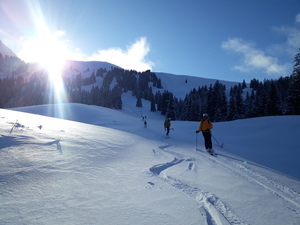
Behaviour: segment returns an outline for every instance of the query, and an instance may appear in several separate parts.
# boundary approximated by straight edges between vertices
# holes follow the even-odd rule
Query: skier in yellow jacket
[[[197,133],[202,132],[204,139],[205,147],[208,152],[213,155],[214,153],[214,151],[212,149],[211,130],[213,127],[213,125],[211,121],[209,120],[208,115],[209,114],[205,114],[207,113],[203,114],[203,118],[200,122],[199,129],[195,132]]]

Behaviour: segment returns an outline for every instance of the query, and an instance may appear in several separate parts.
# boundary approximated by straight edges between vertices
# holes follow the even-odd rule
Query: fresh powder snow
[[[158,112],[150,112],[150,103],[143,100],[143,108],[134,107],[136,99],[128,93],[123,95],[123,110],[115,110],[101,107],[78,104],[66,104],[46,105],[18,108],[11,110],[0,109],[0,158],[0,224],[62,224],[66,225],[93,224],[188,225],[228,225],[246,224],[265,225],[300,224],[300,139],[300,116],[288,116],[266,117],[215,123],[212,131],[214,149],[218,155],[213,157],[205,151],[201,133],[195,134],[200,122],[171,121],[170,137],[166,137],[163,125],[164,117]],[[146,118],[147,128],[142,118]]]

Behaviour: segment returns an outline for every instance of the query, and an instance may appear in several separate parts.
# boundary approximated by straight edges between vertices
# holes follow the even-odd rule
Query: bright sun
[[[47,69],[48,72],[51,77],[55,77],[60,76],[61,70],[65,60],[65,48],[63,44],[56,39],[52,37],[46,37],[45,39],[39,40],[39,42],[37,46],[36,47],[36,52],[39,57],[37,62],[38,62]]]
[[[65,45],[63,41],[60,41],[59,37],[55,33],[54,35],[47,32],[46,33],[40,34],[39,37],[32,38],[25,41],[22,52],[20,54],[23,59],[28,62],[35,62],[40,64],[45,67],[49,74],[53,79],[57,78],[60,75],[62,67],[66,59],[67,50]]]
[[[23,43],[22,49],[19,55],[24,61],[38,63],[47,70],[53,89],[56,100],[60,102],[64,101],[63,93],[64,91],[63,83],[61,73],[67,57],[68,53],[66,42],[61,38],[65,35],[63,31],[50,32],[47,27],[44,23],[37,23],[37,34],[33,37],[27,38]]]
[[[50,83],[49,84],[50,90],[48,94],[47,93],[49,103],[67,103],[68,99],[66,91],[64,87],[62,75],[62,70],[64,66],[66,59],[71,55],[71,51],[68,50],[68,44],[65,38],[65,32],[60,30],[54,30],[49,28],[45,20],[41,10],[38,2],[34,1],[29,3],[29,7],[32,12],[32,17],[35,27],[35,28],[32,34],[22,39],[22,46],[20,51],[18,55],[21,59],[28,63],[37,63],[46,69],[48,74]],[[68,111],[68,107],[63,104],[59,104],[55,109],[59,117],[64,118],[65,113]],[[51,104],[48,105],[52,108]]]
[[[42,26],[38,26],[37,33],[34,37],[28,38],[23,42],[22,50],[19,54],[20,58],[27,62],[31,62],[38,63],[47,70],[51,84],[51,88],[53,91],[49,98],[54,100],[49,100],[58,103],[68,102],[63,83],[62,74],[62,70],[66,60],[68,53],[66,42],[62,40],[64,33],[61,31],[54,32],[50,32],[44,24]]]

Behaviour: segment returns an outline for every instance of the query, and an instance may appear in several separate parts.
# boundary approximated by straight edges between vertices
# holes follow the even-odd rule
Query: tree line
[[[295,55],[294,65],[294,69],[291,75],[274,80],[268,80],[260,81],[256,79],[251,80],[248,88],[245,81],[226,90],[226,86],[217,81],[209,86],[200,86],[191,90],[183,99],[178,99],[169,91],[163,89],[161,81],[155,74],[149,70],[142,72],[138,72],[134,70],[126,70],[118,68],[112,68],[108,70],[101,68],[96,71],[92,71],[90,77],[82,78],[81,74],[79,70],[77,75],[72,77],[64,75],[62,77],[67,102],[101,106],[116,109],[122,109],[122,94],[130,91],[136,98],[136,107],[143,107],[143,100],[147,100],[151,102],[150,111],[159,111],[167,117],[176,120],[198,121],[203,113],[208,113],[212,121],[225,121],[263,116],[286,115],[300,115],[300,53]],[[54,92],[53,86],[46,71],[36,65],[29,65],[21,62],[14,58],[8,57],[0,56],[1,71],[12,71],[13,75],[6,78],[0,79],[0,108],[6,108],[57,103]],[[102,85],[97,84],[97,79],[102,79]]]
[[[163,115],[174,120],[179,120],[198,121],[203,113],[209,113],[211,121],[226,121],[265,116],[288,115],[300,115],[300,53],[297,53],[295,57],[293,71],[291,75],[286,77],[281,77],[276,80],[268,80],[260,81],[256,79],[252,79],[248,88],[245,81],[232,87],[229,91],[229,95],[226,95],[226,87],[217,80],[215,84],[208,86],[201,86],[190,91],[183,100],[175,98],[172,93],[166,91],[162,94],[158,93],[156,95],[158,109]]]

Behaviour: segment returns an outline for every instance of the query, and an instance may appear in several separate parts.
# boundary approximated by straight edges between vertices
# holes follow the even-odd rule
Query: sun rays
[[[64,40],[65,32],[57,29],[50,28],[47,23],[44,17],[41,9],[38,2],[28,2],[28,7],[31,13],[31,18],[33,22],[34,26],[34,31],[30,36],[26,36],[23,41],[22,49],[19,55],[25,62],[32,62],[37,63],[43,68],[47,71],[48,76],[49,94],[48,98],[48,102],[57,104],[59,105],[49,105],[49,110],[53,110],[54,106],[57,115],[58,113],[60,118],[64,118],[65,113],[67,112],[66,105],[60,103],[67,103],[68,100],[62,76],[62,71],[68,54],[70,54],[67,47],[67,42],[68,41]]]

